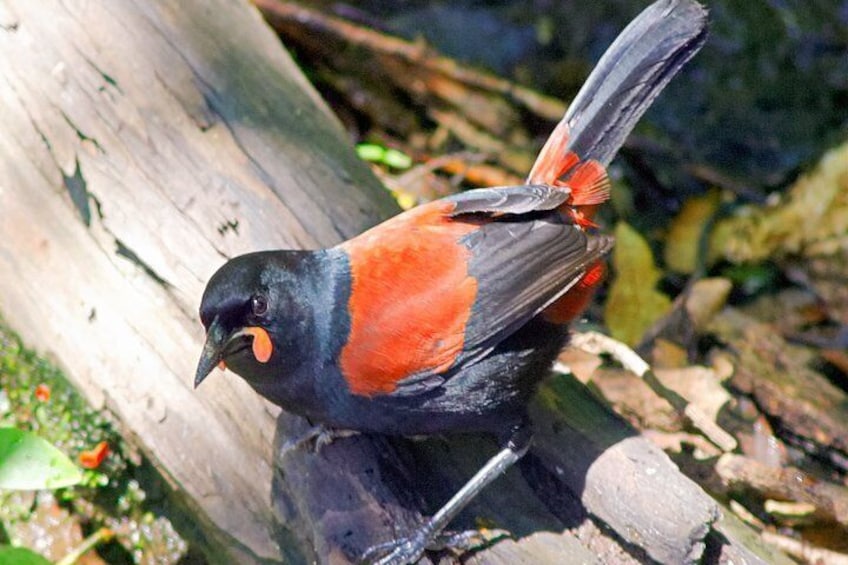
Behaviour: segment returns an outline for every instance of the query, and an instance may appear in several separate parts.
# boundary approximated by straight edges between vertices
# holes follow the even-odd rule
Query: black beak
[[[229,340],[229,337],[217,315],[208,328],[206,340],[197,368],[194,383],[195,389],[201,383],[222,360],[225,346]]]

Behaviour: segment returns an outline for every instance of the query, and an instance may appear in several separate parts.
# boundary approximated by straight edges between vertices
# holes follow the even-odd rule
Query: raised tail
[[[570,206],[598,205],[609,197],[609,184],[605,169],[644,112],[678,71],[702,46],[706,37],[707,11],[695,0],[659,0],[648,7],[628,25],[603,55],[541,151],[527,179],[528,184],[546,184],[566,187],[571,190]]]

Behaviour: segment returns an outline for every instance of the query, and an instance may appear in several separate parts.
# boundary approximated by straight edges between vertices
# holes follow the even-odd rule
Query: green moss
[[[99,554],[109,563],[130,563],[144,561],[163,563],[177,563],[187,553],[187,545],[174,530],[168,519],[161,515],[162,497],[152,501],[141,484],[162,493],[147,464],[133,451],[116,430],[106,412],[92,408],[73,387],[60,370],[25,346],[0,317],[0,425],[33,431],[57,447],[79,464],[81,452],[92,449],[102,441],[109,445],[109,454],[96,469],[86,469],[82,485],[58,490],[54,494],[63,507],[67,508],[88,534],[105,526],[116,532],[117,536],[112,542],[98,547]],[[13,531],[16,524],[34,519],[33,506],[13,493],[0,493],[0,532]],[[40,386],[49,390],[49,398],[35,393]]]
[[[79,455],[104,441],[109,445],[110,454],[96,470],[87,470],[83,488],[94,489],[109,487],[108,477],[118,476],[127,471],[126,449],[120,436],[113,428],[105,414],[90,407],[55,366],[25,347],[17,336],[7,327],[0,317],[0,425],[33,431],[60,449],[75,461],[79,461]],[[40,385],[49,388],[49,399],[39,399],[35,391]]]

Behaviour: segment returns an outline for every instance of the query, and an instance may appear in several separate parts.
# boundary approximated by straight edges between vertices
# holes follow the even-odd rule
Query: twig
[[[293,3],[280,0],[252,0],[273,25],[284,22],[294,22],[311,30],[343,39],[350,45],[383,55],[397,57],[410,62],[467,86],[503,95],[538,115],[553,121],[559,120],[564,113],[566,107],[561,101],[515,84],[498,76],[458,64],[455,60],[439,55],[420,42],[412,42],[383,34],[373,30]]]
[[[105,527],[101,527],[82,541],[78,546],[60,560],[56,562],[56,565],[74,565],[82,556],[102,542],[111,540],[115,534],[111,529]]]
[[[797,468],[789,467],[770,467],[750,458],[736,454],[724,453],[716,463],[715,469],[725,486],[732,489],[743,488],[751,489],[768,498],[810,503],[816,507],[816,514],[819,519],[833,521],[843,526],[848,526],[848,490],[843,486],[814,479]]]
[[[763,531],[761,534],[762,539],[766,542],[773,545],[782,551],[806,563],[815,564],[842,565],[848,565],[848,555],[820,547],[814,546],[804,541],[796,539],[769,531]]]

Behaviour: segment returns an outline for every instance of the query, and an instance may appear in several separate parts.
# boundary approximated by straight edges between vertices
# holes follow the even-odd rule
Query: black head
[[[195,386],[199,385],[217,365],[222,363],[250,382],[270,378],[279,373],[283,364],[298,363],[289,352],[305,324],[308,305],[303,303],[301,289],[304,283],[298,276],[300,264],[309,253],[302,251],[270,251],[242,255],[227,262],[212,276],[203,294],[200,309],[200,317],[208,336],[197,368]]]

